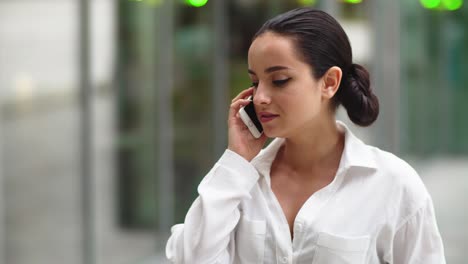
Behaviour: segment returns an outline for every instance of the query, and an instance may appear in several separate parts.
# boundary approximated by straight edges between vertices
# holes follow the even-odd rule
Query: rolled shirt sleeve
[[[391,254],[391,261],[388,263],[403,264],[442,264],[446,263],[444,255],[444,250],[442,241],[436,222],[432,200],[428,197],[422,207],[406,219],[397,227],[393,242],[393,251]]]
[[[233,260],[232,251],[234,253],[233,232],[240,218],[239,205],[242,200],[251,198],[250,191],[257,182],[259,177],[258,173],[252,164],[234,152],[227,150],[204,178],[198,188],[199,195],[192,205],[187,214],[184,223],[173,226],[170,237],[166,246],[166,256],[172,263],[229,263]]]

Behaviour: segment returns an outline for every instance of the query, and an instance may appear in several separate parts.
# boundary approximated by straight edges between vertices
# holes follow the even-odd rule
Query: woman
[[[336,20],[324,12],[308,8],[299,8],[280,15],[266,22],[254,37],[248,53],[248,71],[254,86],[242,92],[232,100],[228,121],[229,133],[229,147],[198,187],[199,196],[188,211],[184,224],[175,225],[166,247],[167,257],[174,263],[247,263],[445,263],[442,241],[437,226],[431,198],[417,173],[404,161],[389,153],[363,143],[342,123],[334,119],[337,106],[343,105],[352,121],[359,126],[370,126],[378,116],[379,104],[370,87],[368,71],[361,66],[352,62],[352,54],[348,38]],[[256,140],[240,119],[237,111],[249,102],[246,98],[252,94],[257,115],[264,128],[263,136]],[[267,138],[277,138],[265,149],[261,150]]]

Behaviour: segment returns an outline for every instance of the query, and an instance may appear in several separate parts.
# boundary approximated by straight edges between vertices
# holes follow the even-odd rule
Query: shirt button
[[[288,259],[287,257],[283,257],[281,260],[282,263],[287,263]]]

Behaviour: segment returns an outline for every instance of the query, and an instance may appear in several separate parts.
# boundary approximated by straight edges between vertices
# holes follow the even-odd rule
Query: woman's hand
[[[267,138],[263,133],[260,138],[256,139],[251,133],[248,128],[243,122],[240,117],[238,111],[239,113],[240,108],[248,104],[250,101],[245,98],[253,94],[253,87],[250,87],[242,92],[233,99],[230,107],[228,121],[228,143],[229,141],[228,149],[235,152],[243,157],[250,162],[260,151],[265,143]]]

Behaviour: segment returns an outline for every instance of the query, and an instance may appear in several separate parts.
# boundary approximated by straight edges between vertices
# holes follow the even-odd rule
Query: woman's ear
[[[342,77],[342,72],[340,68],[336,66],[333,66],[326,72],[322,78],[323,82],[322,91],[322,96],[327,99],[331,99],[335,94],[338,90]]]

